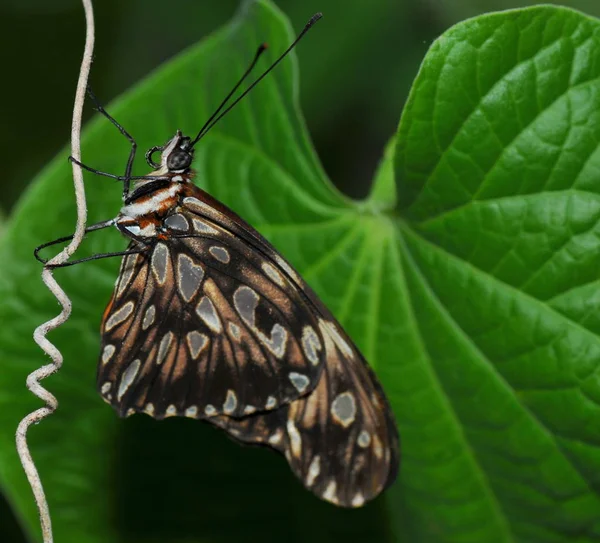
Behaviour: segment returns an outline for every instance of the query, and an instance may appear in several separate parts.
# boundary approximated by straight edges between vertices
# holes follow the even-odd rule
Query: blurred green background
[[[278,4],[299,31],[313,12],[322,11],[325,17],[296,51],[300,60],[301,102],[311,134],[324,166],[334,183],[349,195],[358,198],[365,195],[385,144],[396,128],[404,101],[421,60],[432,41],[454,23],[485,12],[543,3],[510,0],[376,0],[351,2],[339,0],[278,0]],[[4,169],[0,194],[0,214],[7,216],[32,178],[65,144],[69,136],[73,95],[83,46],[83,16],[79,0],[0,0],[0,20],[2,24],[0,59],[3,73],[0,106],[2,158]],[[180,0],[168,2],[153,0],[104,0],[96,2],[97,41],[91,83],[101,100],[107,103],[163,62],[225,23],[238,7],[238,0]],[[0,527],[7,543],[23,541],[7,506],[0,495]],[[572,0],[561,3],[600,17],[600,3],[589,0]],[[123,142],[123,158],[129,146]],[[88,107],[86,118],[93,113]]]
[[[326,170],[335,183],[351,196],[359,197],[365,194],[384,145],[397,126],[403,103],[422,58],[432,41],[452,24],[483,12],[535,4],[524,0],[379,0],[349,2],[341,0],[279,0],[279,4],[298,31],[314,12],[322,11],[325,17],[298,49],[301,73],[301,101],[311,134]],[[0,0],[1,41],[0,62],[4,74],[0,100],[1,145],[5,170],[0,195],[0,209],[7,214],[31,179],[68,140],[73,96],[83,44],[83,17],[79,0]],[[96,3],[97,41],[91,80],[94,89],[103,102],[109,102],[160,64],[226,22],[235,10],[240,0],[180,0],[169,2],[154,0],[103,0]],[[592,0],[571,0],[562,4],[600,16],[600,4]]]

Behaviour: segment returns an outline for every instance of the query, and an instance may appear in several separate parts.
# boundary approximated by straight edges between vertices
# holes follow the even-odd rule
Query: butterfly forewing
[[[233,416],[241,416],[257,411],[274,409],[310,392],[316,386],[325,358],[322,333],[311,305],[279,263],[260,251],[252,250],[239,238],[212,221],[194,216],[183,205],[164,222],[175,226],[167,240],[157,242],[148,253],[126,257],[119,280],[102,324],[103,350],[98,373],[98,385],[104,398],[123,415],[132,411],[144,411],[157,417],[179,414],[203,418],[222,413]]]

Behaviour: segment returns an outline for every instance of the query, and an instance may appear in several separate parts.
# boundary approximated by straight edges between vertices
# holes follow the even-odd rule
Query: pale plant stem
[[[26,381],[27,387],[32,393],[45,402],[45,406],[29,414],[19,423],[16,433],[16,447],[34,495],[38,507],[44,543],[52,543],[53,539],[50,512],[40,477],[29,450],[27,442],[27,431],[30,426],[38,423],[56,410],[58,403],[55,397],[40,384],[41,380],[57,372],[62,366],[63,358],[58,349],[46,339],[46,333],[64,323],[71,314],[71,301],[53,278],[52,270],[45,267],[42,273],[42,279],[49,289],[55,296],[63,308],[60,314],[34,330],[34,341],[52,358],[52,363],[42,366],[30,374]],[[78,81],[73,112],[71,136],[71,153],[74,158],[81,160],[80,134],[82,121],[82,114],[87,84],[93,53],[95,33],[92,0],[82,0],[85,13],[86,27],[85,48]],[[84,234],[87,217],[87,211],[82,172],[80,167],[73,163],[73,177],[77,208],[77,222],[73,240],[57,255],[47,263],[58,264],[66,262],[80,244]]]

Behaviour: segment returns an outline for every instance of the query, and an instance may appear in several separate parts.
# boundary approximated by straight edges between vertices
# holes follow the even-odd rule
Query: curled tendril
[[[57,372],[62,366],[63,358],[59,350],[45,337],[48,332],[63,324],[71,314],[71,302],[53,277],[51,269],[45,267],[42,273],[42,279],[49,289],[55,296],[63,308],[60,314],[36,328],[33,337],[42,350],[50,356],[52,362],[37,369],[28,376],[26,381],[27,387],[33,394],[45,402],[45,406],[34,411],[22,419],[16,431],[16,444],[17,450],[34,495],[38,507],[44,543],[53,543],[53,537],[49,509],[39,474],[31,455],[27,442],[27,431],[32,424],[36,424],[54,412],[58,405],[57,399],[41,385],[40,381]],[[71,140],[72,154],[77,160],[81,160],[80,136],[83,108],[88,78],[92,60],[95,34],[92,0],[82,0],[86,23],[86,39],[77,87],[72,121]],[[77,222],[73,240],[60,253],[50,260],[47,264],[57,264],[66,262],[79,246],[83,237],[87,218],[87,210],[82,172],[79,166],[73,163],[73,177],[77,208]]]

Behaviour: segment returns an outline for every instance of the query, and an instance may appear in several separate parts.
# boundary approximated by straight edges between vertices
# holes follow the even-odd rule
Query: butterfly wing
[[[117,285],[102,322],[102,350],[97,379],[100,394],[123,416],[136,412],[145,412],[157,418],[174,415],[184,415],[201,418],[222,414],[240,416],[259,410],[275,409],[307,393],[316,386],[324,362],[323,339],[310,303],[282,269],[279,263],[263,253],[250,250],[242,240],[214,223],[193,217],[182,208],[165,222],[175,226],[166,240],[156,242],[148,252],[127,256],[123,261]]]
[[[284,454],[295,474],[305,487],[323,499],[344,507],[357,507],[375,497],[396,479],[399,460],[399,438],[393,414],[379,382],[359,351],[311,289],[262,236],[240,218],[206,193],[198,190],[194,197],[184,200],[187,209],[199,219],[213,221],[244,241],[247,251],[262,254],[280,263],[280,270],[301,292],[318,321],[319,339],[324,348],[324,368],[317,386],[312,392],[275,411],[263,412],[241,418],[218,416],[208,420],[243,443],[269,446]]]
[[[317,496],[341,506],[357,507],[376,496],[395,479],[398,467],[398,435],[391,410],[377,379],[356,347],[304,281],[260,234],[218,201],[192,185],[187,194],[164,222],[168,234],[146,254],[130,256],[124,260],[117,287],[103,319],[103,350],[97,383],[105,399],[123,415],[143,410],[156,418],[177,414],[206,419],[243,443],[267,445],[284,454],[297,477]]]
[[[325,339],[326,364],[317,387],[309,394],[274,412],[262,413],[240,419],[223,416],[212,418],[211,422],[224,429],[236,439],[245,443],[270,446],[285,455],[293,471],[307,489],[323,499],[344,507],[357,507],[372,499],[395,480],[398,467],[398,435],[390,407],[376,378],[356,348],[338,330],[335,323],[321,320],[320,327]]]

